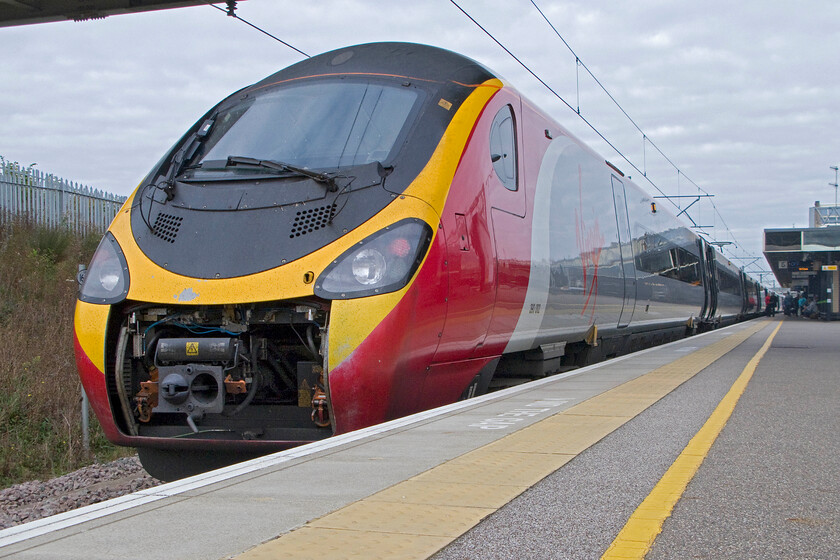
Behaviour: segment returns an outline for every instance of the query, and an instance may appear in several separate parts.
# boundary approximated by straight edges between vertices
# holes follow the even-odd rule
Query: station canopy
[[[0,0],[0,27],[71,20],[78,21],[103,18],[107,16],[171,8],[206,5],[208,3],[200,0],[41,0]]]
[[[840,263],[840,227],[832,226],[826,227],[787,229],[764,229],[764,255],[780,285],[787,288],[795,285],[808,283],[808,278],[823,272],[837,271]]]

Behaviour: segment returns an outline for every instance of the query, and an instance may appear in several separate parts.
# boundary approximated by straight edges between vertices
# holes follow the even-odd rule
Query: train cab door
[[[612,189],[618,235],[618,244],[621,258],[620,275],[623,282],[623,299],[618,321],[618,327],[625,327],[629,324],[635,309],[636,289],[635,267],[629,218],[626,200],[625,186],[622,181],[613,175],[612,180]]]
[[[453,182],[453,190],[447,203],[451,209],[442,218],[443,228],[446,232],[449,297],[446,321],[434,361],[442,363],[497,354],[502,352],[491,340],[495,325],[504,322],[499,313],[498,300],[512,297],[509,290],[510,277],[516,273],[510,271],[510,261],[529,262],[517,251],[530,250],[530,235],[523,223],[524,195],[518,171],[517,126],[514,97],[500,93],[489,104],[460,163]]]
[[[521,104],[518,98],[511,95],[506,98],[499,95],[497,108],[490,129],[490,158],[493,170],[485,181],[484,189],[488,200],[488,211],[493,233],[496,265],[496,295],[487,342],[490,351],[500,351],[517,325],[524,302],[530,273],[531,243],[530,225],[526,219],[526,193],[524,177]]]

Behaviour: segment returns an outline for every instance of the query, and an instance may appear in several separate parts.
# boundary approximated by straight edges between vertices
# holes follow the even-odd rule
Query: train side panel
[[[637,303],[633,321],[635,328],[677,320],[699,319],[704,305],[706,287],[703,282],[701,258],[695,235],[649,195],[632,184],[631,206],[637,285]]]
[[[621,336],[642,330],[673,327],[699,316],[705,300],[696,237],[670,213],[651,205],[652,199],[593,152],[565,133],[561,127],[523,102],[526,162],[536,153],[540,166],[528,173],[528,195],[533,201],[527,295],[516,326],[505,349],[507,353],[529,351],[545,343],[582,341],[593,325],[609,336]]]

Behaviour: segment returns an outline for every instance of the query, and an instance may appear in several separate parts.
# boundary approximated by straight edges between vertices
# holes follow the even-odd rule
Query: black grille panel
[[[337,204],[330,205],[298,211],[291,229],[290,238],[294,238],[311,233],[327,226],[334,216]]]
[[[169,243],[174,243],[181,225],[184,218],[163,213],[159,213],[156,218],[153,227],[153,231],[156,236]]]

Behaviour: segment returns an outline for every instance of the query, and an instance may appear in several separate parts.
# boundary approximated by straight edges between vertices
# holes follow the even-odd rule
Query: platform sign
[[[837,271],[838,269],[838,265],[822,265],[821,270],[824,271]]]

